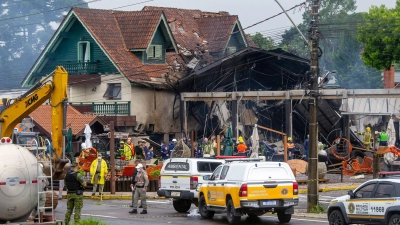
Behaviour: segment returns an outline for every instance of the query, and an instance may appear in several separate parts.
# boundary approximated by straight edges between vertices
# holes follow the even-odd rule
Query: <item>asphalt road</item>
[[[132,208],[129,207],[130,202],[127,200],[106,200],[102,201],[98,200],[85,200],[81,218],[84,219],[91,217],[102,221],[108,224],[113,225],[136,224],[141,225],[150,223],[154,225],[163,224],[181,224],[202,225],[206,222],[211,225],[214,224],[228,224],[225,214],[216,214],[212,220],[206,220],[199,217],[188,217],[186,213],[179,213],[174,210],[171,201],[167,199],[153,200],[148,200],[148,210],[149,214],[145,215],[128,213]],[[250,224],[254,225],[261,224],[280,224],[276,216],[277,215],[267,214],[255,219],[251,219],[244,215],[240,224]],[[328,220],[324,219],[299,217],[292,217],[290,224],[305,224],[316,223],[316,225],[321,224],[326,224]],[[59,203],[55,211],[57,220],[63,220],[66,209],[66,200],[64,199],[59,201]],[[296,211],[306,208],[306,195],[300,195],[300,204],[296,207]],[[196,208],[193,204],[192,209]],[[139,208],[139,212],[143,211]],[[73,222],[73,218],[71,218],[71,222]],[[334,198],[332,196],[327,198]]]

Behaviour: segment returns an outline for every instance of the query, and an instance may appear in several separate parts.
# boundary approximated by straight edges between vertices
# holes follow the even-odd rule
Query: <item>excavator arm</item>
[[[11,137],[15,126],[41,105],[48,100],[50,100],[51,108],[52,130],[52,137],[53,149],[52,153],[53,175],[53,179],[62,179],[65,175],[69,160],[65,158],[65,153],[63,147],[64,137],[66,134],[66,119],[67,95],[68,72],[62,67],[56,67],[56,70],[51,74],[38,83],[24,94],[16,99],[13,103],[6,107],[0,114],[0,131],[1,137]]]

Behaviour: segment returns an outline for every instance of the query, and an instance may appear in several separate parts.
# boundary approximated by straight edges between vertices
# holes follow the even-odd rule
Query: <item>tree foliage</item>
[[[365,23],[359,26],[358,31],[358,40],[364,44],[363,46],[362,59],[364,60],[365,64],[380,70],[386,69],[386,70],[390,69],[391,65],[396,62],[399,62],[400,58],[400,29],[398,25],[400,13],[400,1],[396,1],[396,7],[392,9],[388,9],[383,5],[379,7],[375,6],[371,7],[368,13],[364,14]]]
[[[362,23],[363,18],[361,13],[353,13],[356,9],[355,0],[321,0],[319,13],[320,19],[318,26],[320,34],[320,40],[319,45],[323,54],[319,60],[319,64],[321,73],[328,71],[336,71],[337,77],[340,87],[345,88],[378,88],[382,87],[381,76],[381,72],[373,68],[367,67],[361,59],[362,45],[357,39],[357,24]],[[282,35],[282,40],[279,46],[287,51],[305,58],[310,58],[310,49],[295,28],[291,28]],[[304,35],[308,35],[311,19],[310,11],[311,1],[308,0],[309,7],[303,15],[303,22],[298,26]]]
[[[253,35],[249,34],[248,35],[251,39],[257,46],[258,47],[265,50],[275,49],[277,47],[272,39],[273,38],[268,37],[264,37],[261,33],[257,32],[257,33]]]
[[[17,1],[13,0],[0,0],[0,32],[0,69],[0,77],[8,82],[0,82],[0,89],[20,88],[22,80],[29,70],[55,31],[55,27],[60,23],[64,15],[70,10],[71,6],[82,7],[87,7],[87,3],[83,0],[21,0]]]

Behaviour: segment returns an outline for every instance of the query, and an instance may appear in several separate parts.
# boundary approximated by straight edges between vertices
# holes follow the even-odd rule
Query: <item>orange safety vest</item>
[[[293,143],[287,143],[287,148],[290,148],[288,149],[293,148],[295,147],[295,144]]]
[[[242,143],[238,145],[237,150],[238,148],[238,153],[244,153],[247,148],[248,147],[244,144]]]

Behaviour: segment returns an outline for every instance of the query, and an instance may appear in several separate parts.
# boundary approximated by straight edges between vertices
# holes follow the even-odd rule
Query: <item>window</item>
[[[197,168],[198,172],[205,172],[209,173],[214,171],[221,163],[215,162],[208,162],[201,161],[197,162]]]
[[[147,58],[150,59],[162,59],[162,45],[150,45],[150,46],[147,53]]]
[[[286,179],[286,180],[291,178],[290,175],[286,169],[282,167],[273,168],[269,167],[255,167],[249,172],[248,176],[248,180],[251,181],[266,181],[270,179]]]
[[[236,47],[227,47],[227,54],[230,55],[236,52]]]
[[[222,169],[222,166],[219,167],[215,170],[210,178],[210,180],[219,180],[220,178],[220,173]]]
[[[225,179],[229,169],[229,166],[224,166],[221,173],[220,179],[223,180]]]
[[[395,194],[394,191],[393,185],[391,184],[385,183],[387,184],[379,184],[379,185],[375,193],[374,198],[383,198],[394,197]]]
[[[121,84],[119,83],[111,83],[107,85],[109,86],[108,87],[103,97],[105,97],[109,99],[121,99]]]
[[[78,61],[82,61],[85,62],[90,61],[90,42],[86,41],[80,41],[82,42],[78,42]]]
[[[354,198],[370,198],[373,190],[374,190],[375,184],[374,182],[373,184],[369,184],[365,186],[364,186],[356,191],[354,196],[356,197]]]

